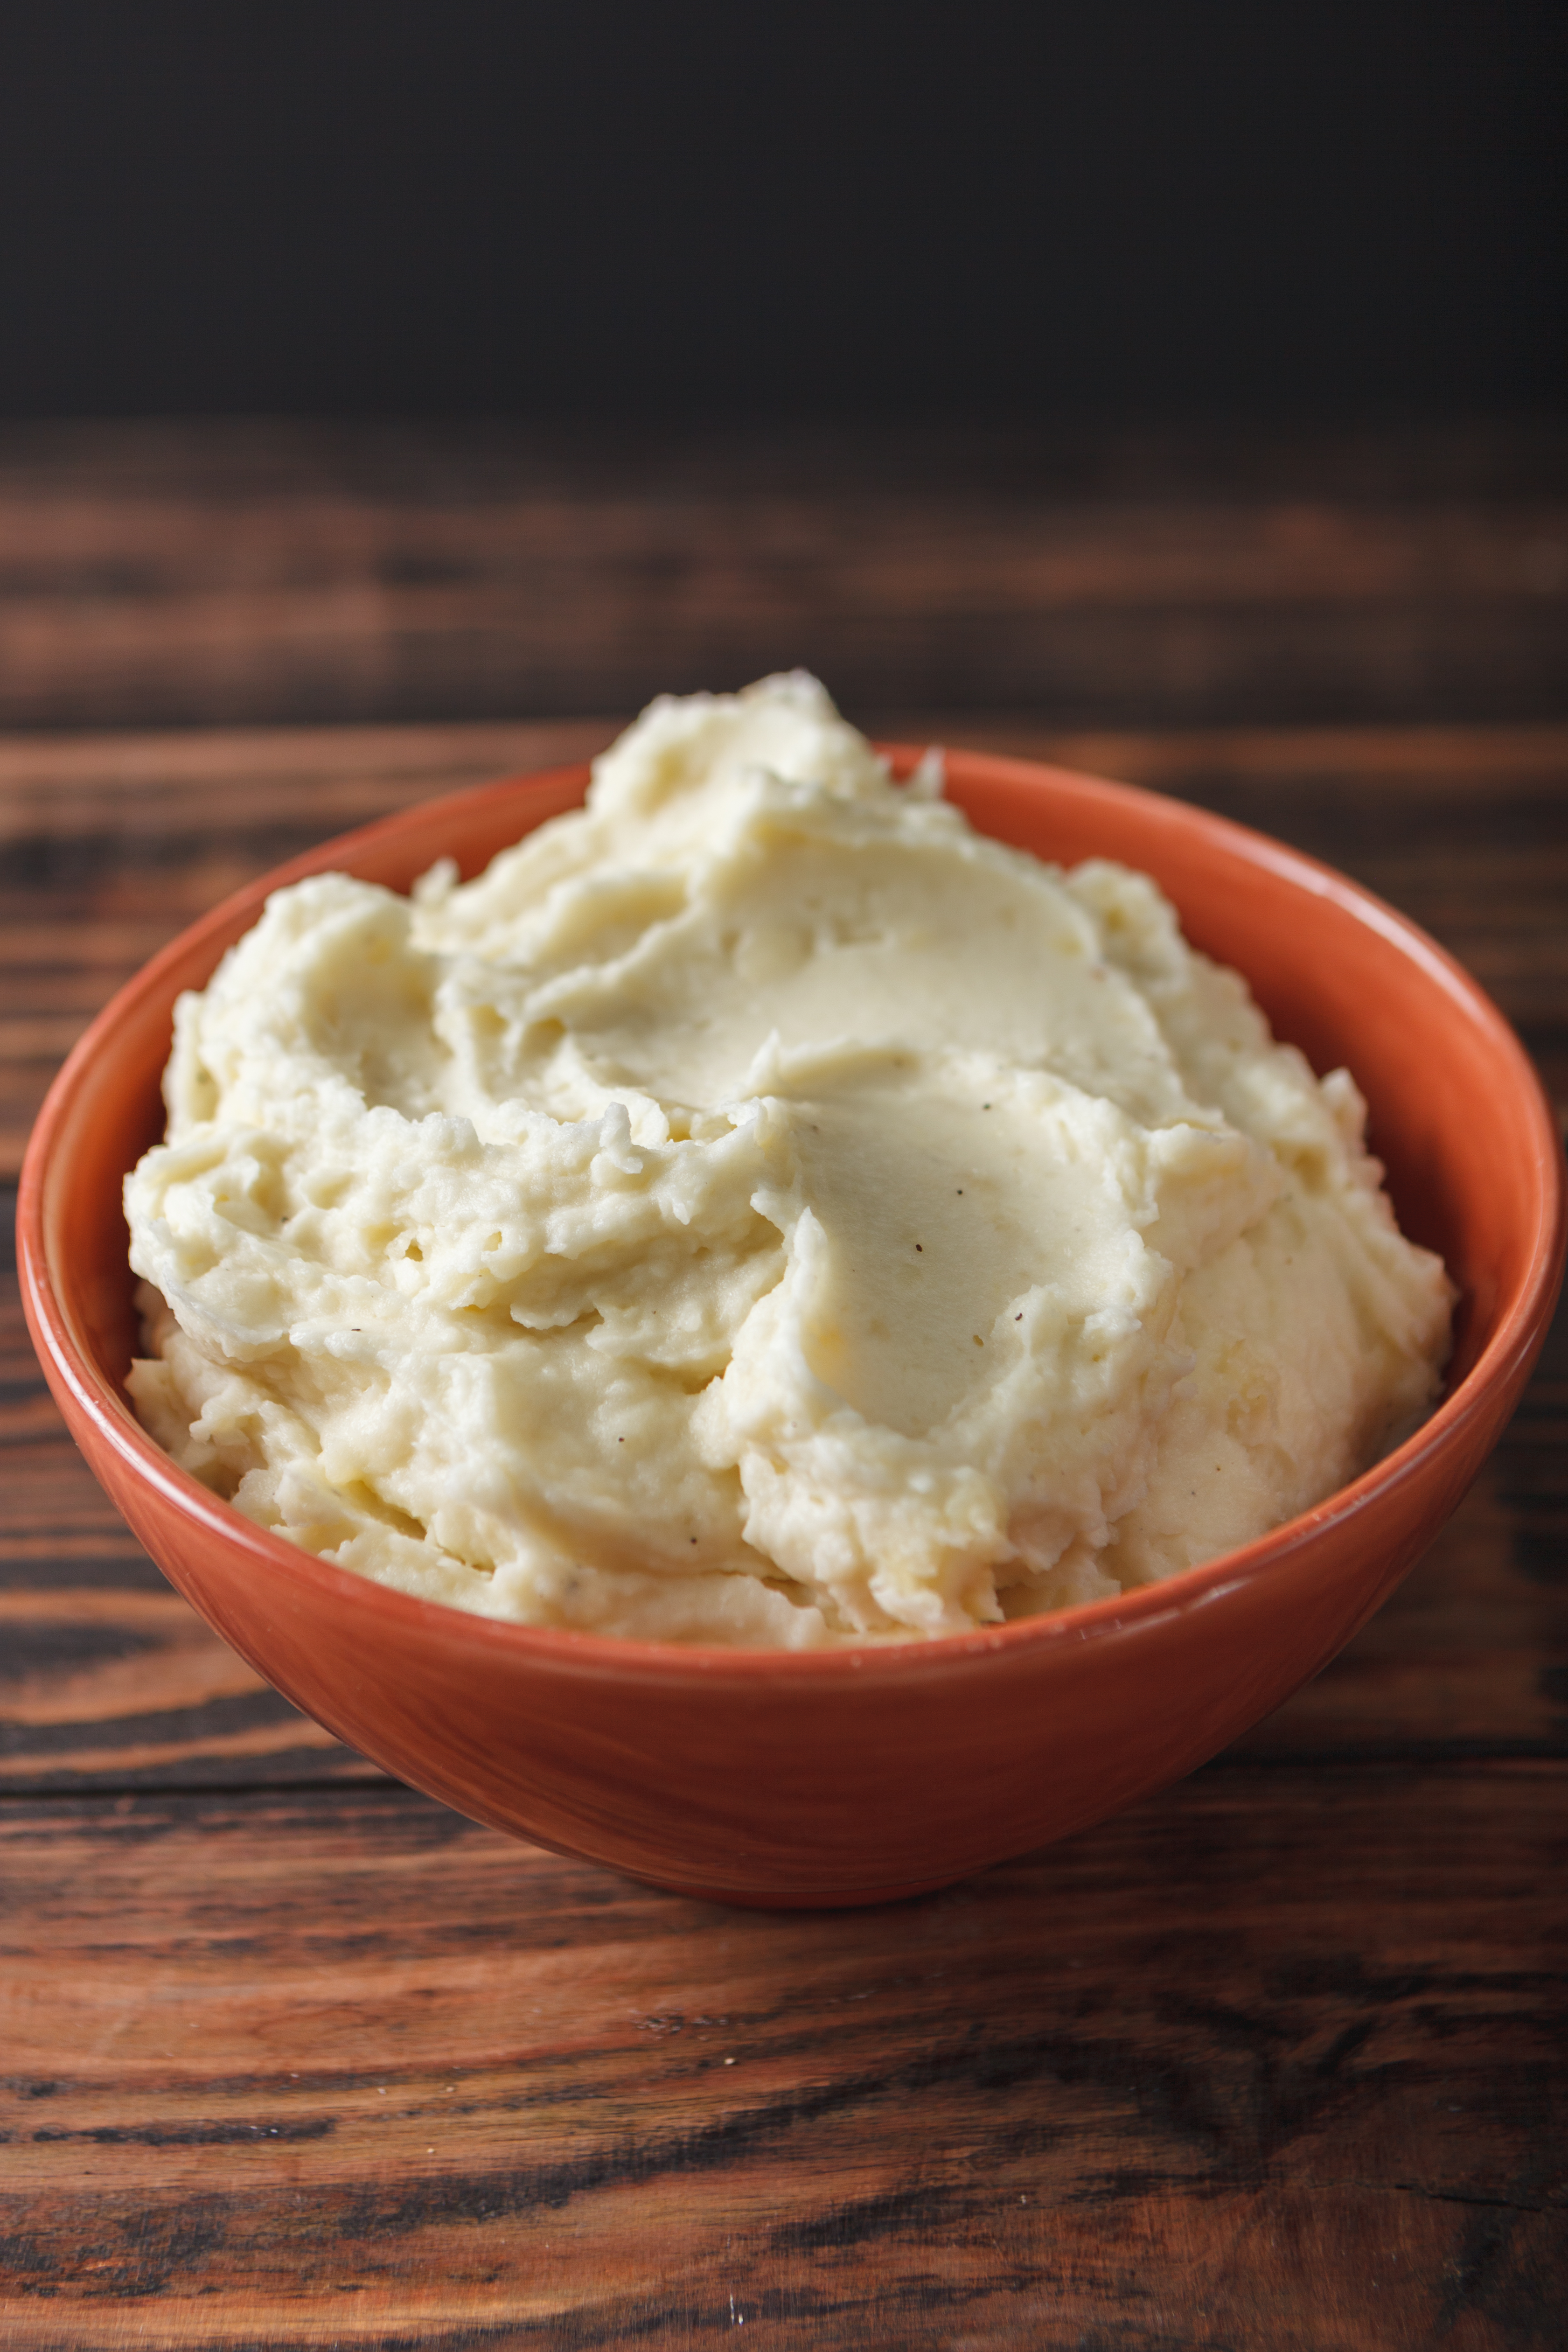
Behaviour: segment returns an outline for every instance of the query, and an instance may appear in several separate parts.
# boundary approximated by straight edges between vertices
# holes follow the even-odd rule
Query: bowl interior
[[[1019,761],[957,752],[949,756],[949,793],[986,833],[1062,864],[1107,856],[1151,873],[1175,902],[1192,943],[1244,973],[1279,1035],[1299,1045],[1320,1072],[1347,1064],[1372,1108],[1372,1137],[1406,1233],[1442,1254],[1461,1290],[1449,1394],[1549,1282],[1557,1202],[1555,1149],[1537,1081],[1506,1024],[1476,988],[1425,936],[1349,883],[1277,845],[1176,802]],[[588,770],[577,768],[455,795],[323,845],[231,899],[167,949],[99,1017],[61,1086],[41,1181],[44,1255],[59,1311],[120,1414],[131,1418],[121,1386],[137,1338],[120,1191],[124,1173],[163,1129],[160,1087],[175,995],[205,982],[225,949],[255,921],[267,889],[332,866],[402,889],[443,855],[469,877],[527,829],[580,800]],[[894,751],[900,772],[916,755]]]

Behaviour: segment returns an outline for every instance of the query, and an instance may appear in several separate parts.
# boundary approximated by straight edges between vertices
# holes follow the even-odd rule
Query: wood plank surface
[[[1544,418],[1509,425],[1259,434],[1236,426],[1145,431],[1026,423],[979,430],[690,427],[619,434],[493,423],[372,426],[300,423],[0,425],[0,727],[60,728],[504,718],[632,709],[657,691],[727,685],[795,661],[817,668],[852,706],[1030,710],[1060,724],[1560,718],[1568,602],[1568,428]]]
[[[267,1692],[161,1582],[63,1434],[0,1271],[0,2342],[34,2347],[672,2346],[1082,2347],[1082,2352],[1555,2352],[1568,2337],[1568,1319],[1483,1478],[1391,1604],[1317,1681],[1198,1775],[1119,1821],[927,1901],[861,1916],[749,1916],[664,1896],[483,1832],[401,1788]],[[1258,824],[1354,873],[1428,927],[1486,982],[1568,1104],[1568,435],[1552,424],[1391,435],[927,435],[619,441],[498,427],[0,427],[0,1181],[10,1180],[48,1072],[117,982],[225,889],[321,836],[441,790],[588,753],[647,691],[817,658],[857,719],[884,733],[1017,749],[1152,785]]]
[[[1568,2005],[1563,2002],[1561,1867],[1568,1780],[1518,1764],[1456,1774],[1396,1767],[1273,1774],[1263,1803],[1237,1774],[1207,1772],[1088,1837],[888,1914],[741,1915],[648,1892],[520,1847],[401,1791],[9,1806],[0,1811],[1,1935],[27,1970],[4,2095],[6,2341],[16,2347],[711,2344],[802,2345],[1253,2347],[1271,2352],[1401,2352],[1560,2344]]]

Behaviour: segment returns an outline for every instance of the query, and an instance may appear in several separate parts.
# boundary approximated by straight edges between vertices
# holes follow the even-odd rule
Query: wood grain
[[[1233,1774],[1209,1772],[1094,1834],[890,1915],[747,1916],[654,1895],[508,1843],[403,1792],[4,1808],[5,1939],[38,1973],[14,2012],[5,2098],[7,2344],[28,2346],[663,2344],[797,2344],[1264,2346],[1275,2352],[1559,2345],[1568,2029],[1562,1968],[1564,1778],[1520,1766],[1434,1775],[1399,1768],[1273,1775],[1265,1805]]]
[[[724,685],[802,661],[856,706],[1029,709],[1059,724],[1527,719],[1561,716],[1568,582],[1568,430],[1546,420],[1490,427],[1276,436],[1023,425],[979,430],[679,429],[620,436],[506,424],[342,428],[321,424],[0,426],[0,726],[58,729],[499,718],[630,710],[658,691]]]

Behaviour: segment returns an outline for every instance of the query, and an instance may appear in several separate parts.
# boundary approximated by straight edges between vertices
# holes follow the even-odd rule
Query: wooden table
[[[1204,1770],[1119,1820],[935,1897],[871,1915],[754,1916],[664,1896],[470,1826],[343,1750],[259,1684],[163,1585],[75,1455],[37,1375],[6,1276],[0,1414],[7,1478],[0,1549],[1,2334],[7,2347],[692,2346],[1206,2347],[1290,2352],[1560,2347],[1567,2341],[1568,1334],[1558,1337],[1489,1471],[1399,1596],[1318,1682]],[[9,1181],[47,1075],[89,1013],[161,940],[242,877],[350,822],[463,782],[584,752],[653,686],[728,682],[804,654],[873,725],[1043,752],[1221,807],[1347,866],[1454,947],[1519,1024],[1559,1103],[1568,1098],[1568,435],[1542,425],[1420,434],[622,436],[486,428],[88,427],[0,430],[0,1125]]]

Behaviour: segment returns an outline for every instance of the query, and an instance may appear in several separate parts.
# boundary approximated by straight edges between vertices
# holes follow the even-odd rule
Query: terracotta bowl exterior
[[[1562,1150],[1538,1081],[1511,1030],[1474,982],[1423,933],[1346,879],[1262,837],[1177,803],[1030,762],[955,752],[947,789],[984,832],[1064,864],[1105,854],[1153,874],[1175,902],[1193,943],[1245,973],[1273,1024],[1322,1070],[1347,1063],[1372,1105],[1372,1133],[1406,1232],[1442,1252],[1463,1294],[1445,1401],[1418,1435],[1350,1487],[1253,1545],[1133,1595],[929,1644],[793,1654],[664,1646],[497,1624],[388,1591],[265,1533],[175,1467],[134,1421],[121,1386],[136,1337],[120,1180],[163,1126],[159,1087],[176,993],[202,983],[277,885],[332,867],[403,889],[441,855],[473,875],[501,847],[582,797],[586,767],[462,793],[330,842],[231,898],[167,948],[106,1008],[65,1065],[38,1118],[23,1174],[18,1232],[25,1305],[53,1391],[96,1474],[164,1573],[227,1642],[293,1703],[390,1771],[480,1822],[671,1888],[725,1900],[785,1906],[862,1904],[936,1886],[1080,1829],[1186,1773],[1276,1706],[1333,1657],[1389,1594],[1458,1504],[1515,1405],[1549,1319],[1564,1257]],[[899,773],[916,754],[892,746]]]

